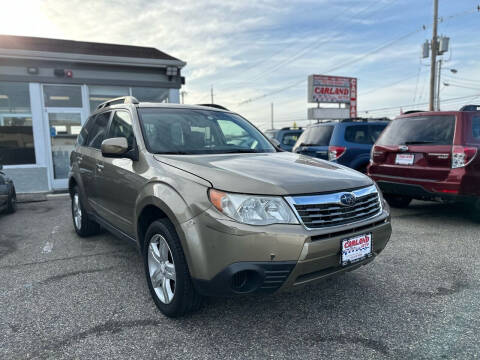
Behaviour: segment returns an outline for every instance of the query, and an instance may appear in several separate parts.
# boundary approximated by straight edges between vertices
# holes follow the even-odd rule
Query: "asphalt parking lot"
[[[156,309],[147,289],[140,257],[133,246],[106,233],[86,240],[75,235],[71,222],[69,202],[66,196],[44,202],[19,204],[16,215],[0,215],[0,359],[53,358],[57,359],[78,358],[240,359],[289,358],[309,359],[350,358],[446,358],[476,358],[480,351],[477,332],[480,327],[480,249],[480,225],[469,219],[461,208],[451,205],[415,202],[410,208],[393,211],[393,235],[385,251],[372,263],[357,271],[323,283],[289,292],[263,296],[209,299],[201,311],[185,318],[174,320],[166,318]]]

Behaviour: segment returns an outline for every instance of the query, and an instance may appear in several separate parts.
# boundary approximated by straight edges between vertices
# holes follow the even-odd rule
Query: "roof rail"
[[[113,98],[107,101],[102,103],[97,106],[97,110],[108,107],[112,105],[121,104],[128,104],[126,103],[133,104],[139,104],[139,102],[135,97],[131,96],[125,96],[121,97]]]
[[[466,105],[462,107],[459,111],[480,111],[480,105]]]
[[[198,106],[202,106],[211,107],[224,110],[230,111],[229,109],[221,105],[215,104],[197,104]]]

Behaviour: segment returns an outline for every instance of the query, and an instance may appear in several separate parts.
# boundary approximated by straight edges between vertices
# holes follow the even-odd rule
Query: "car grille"
[[[320,228],[348,224],[371,218],[379,214],[382,209],[379,195],[374,185],[369,187],[356,190],[349,192],[342,192],[330,194],[307,196],[298,196],[286,198],[288,202],[293,206],[304,225],[308,228]],[[343,205],[340,198],[345,194],[354,194],[356,199],[354,205]]]

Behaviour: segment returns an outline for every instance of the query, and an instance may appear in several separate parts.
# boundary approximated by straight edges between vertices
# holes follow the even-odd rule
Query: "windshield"
[[[150,152],[160,154],[210,154],[233,153],[253,153],[276,152],[275,148],[269,142],[254,126],[240,116],[228,112],[188,109],[156,108],[139,108],[140,120],[147,148]]]
[[[297,142],[298,146],[312,145],[321,146],[329,146],[333,130],[333,126],[315,126],[306,129],[299,138]]]
[[[385,130],[380,137],[377,143],[379,145],[427,145],[431,144],[436,145],[452,145],[455,126],[455,116],[416,116],[414,117],[401,118],[393,121]]]

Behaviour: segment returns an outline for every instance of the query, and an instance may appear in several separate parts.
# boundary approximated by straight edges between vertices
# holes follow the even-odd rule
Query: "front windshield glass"
[[[254,126],[240,116],[228,112],[189,109],[155,108],[139,108],[140,120],[147,148],[150,152],[160,154],[211,154],[234,153],[255,153],[276,152],[275,148],[269,142]]]

